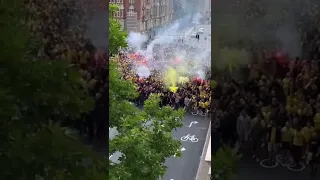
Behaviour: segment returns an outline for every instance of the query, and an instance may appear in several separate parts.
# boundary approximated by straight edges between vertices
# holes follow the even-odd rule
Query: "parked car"
[[[198,32],[199,34],[203,34],[204,32],[204,28],[199,28]]]
[[[197,34],[196,32],[192,32],[191,34],[192,35],[190,36],[195,38]]]

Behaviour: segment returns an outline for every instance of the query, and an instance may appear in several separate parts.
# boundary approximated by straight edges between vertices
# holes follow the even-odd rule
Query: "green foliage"
[[[214,180],[235,180],[238,170],[238,162],[241,157],[240,155],[235,154],[231,148],[227,147],[223,147],[219,149],[216,154],[213,158],[212,165],[212,176]]]
[[[111,15],[114,13],[120,10],[118,6],[114,4],[110,4],[109,7],[110,16],[109,17],[109,51],[113,54],[117,53],[119,47],[127,47],[126,39],[127,37],[127,33],[124,31],[123,31],[121,26],[118,21]]]
[[[130,81],[123,79],[117,68],[117,63],[111,59],[109,67],[109,126],[116,128],[119,133],[115,138],[109,141],[109,153],[112,154],[118,151],[122,153],[120,163],[116,164],[110,161],[109,172],[109,180],[116,180],[120,179],[125,180],[139,180],[143,179],[152,180],[157,180],[165,174],[166,170],[164,163],[166,159],[174,155],[181,156],[180,147],[181,143],[173,138],[172,134],[172,130],[183,125],[182,120],[185,111],[181,109],[177,111],[168,106],[159,108],[160,99],[159,95],[152,94],[146,102],[142,110],[135,106],[131,101],[137,97],[137,93],[136,86]],[[110,20],[110,36],[109,34],[111,52],[116,52],[118,48],[126,46],[126,34],[121,29],[118,21],[111,17]],[[117,11],[118,7],[111,4],[110,9],[111,13]]]
[[[116,127],[119,133],[115,138],[109,141],[109,153],[112,154],[117,151],[122,152],[122,156],[118,165],[111,162],[109,167],[110,179],[139,180],[144,179],[155,180],[164,175],[166,168],[164,165],[165,159],[174,155],[175,154],[181,155],[178,149],[180,148],[180,142],[172,138],[172,130],[182,126],[181,120],[184,114],[182,109],[176,111],[167,106],[161,108],[159,107],[160,97],[153,93],[145,103],[143,111],[129,101],[136,97],[136,92],[134,84],[129,81],[122,79],[119,72],[117,71],[115,62],[110,62],[110,69],[109,95],[110,99],[109,110],[110,115],[109,120],[110,127]]]
[[[118,71],[116,62],[111,59],[109,67],[109,126],[116,128],[119,133],[116,137],[109,141],[109,151],[110,155],[118,151],[122,153],[118,164],[114,163],[110,160],[109,173],[109,180],[116,180],[120,179],[125,180],[139,180],[143,179],[152,180],[157,180],[165,174],[166,170],[164,163],[166,159],[174,155],[181,156],[180,147],[181,143],[173,138],[172,134],[172,130],[183,125],[182,120],[185,111],[181,109],[177,111],[168,106],[159,108],[160,99],[159,95],[152,94],[146,102],[143,109],[136,107],[131,101],[135,99],[138,94],[135,86],[132,82],[122,78],[122,74]],[[122,31],[119,22],[110,16],[110,31],[109,38],[110,49],[112,53],[116,53],[119,47],[126,47],[126,33]],[[110,4],[110,9],[111,14],[119,9],[116,5]]]
[[[20,0],[13,0],[11,1],[1,1],[1,10],[0,21],[5,28],[0,28],[2,53],[0,53],[0,73],[2,77],[0,81],[0,100],[1,104],[0,113],[0,154],[1,168],[0,179],[65,180],[103,180],[107,179],[107,160],[102,157],[98,156],[76,139],[69,137],[63,128],[59,125],[61,121],[68,119],[77,119],[81,113],[87,112],[93,108],[93,100],[88,97],[82,80],[79,73],[74,70],[69,68],[70,64],[58,60],[53,62],[39,59],[31,54],[25,55],[34,44],[26,23],[20,21],[25,18],[23,2]]]

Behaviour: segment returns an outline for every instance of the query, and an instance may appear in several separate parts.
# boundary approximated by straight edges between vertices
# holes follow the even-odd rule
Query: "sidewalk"
[[[200,161],[197,173],[196,178],[195,180],[210,180],[211,168],[211,121],[209,126],[207,135]],[[210,170],[210,175],[209,173]]]

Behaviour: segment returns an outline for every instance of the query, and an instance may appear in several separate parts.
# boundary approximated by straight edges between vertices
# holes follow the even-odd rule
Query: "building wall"
[[[116,13],[115,16],[123,26],[124,29],[128,31],[141,32],[147,33],[151,36],[161,31],[161,29],[172,21],[173,9],[173,0],[109,0],[109,4],[110,3],[118,4],[120,8],[119,12]]]

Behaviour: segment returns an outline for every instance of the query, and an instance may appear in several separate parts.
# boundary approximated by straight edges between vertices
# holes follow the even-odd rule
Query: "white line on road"
[[[193,123],[194,124],[197,124],[199,122],[195,121],[192,121],[188,127],[191,127]]]
[[[113,155],[110,155],[109,158],[110,159]]]
[[[183,146],[180,150],[182,152],[186,150]],[[174,156],[175,158],[177,154],[174,154]]]

